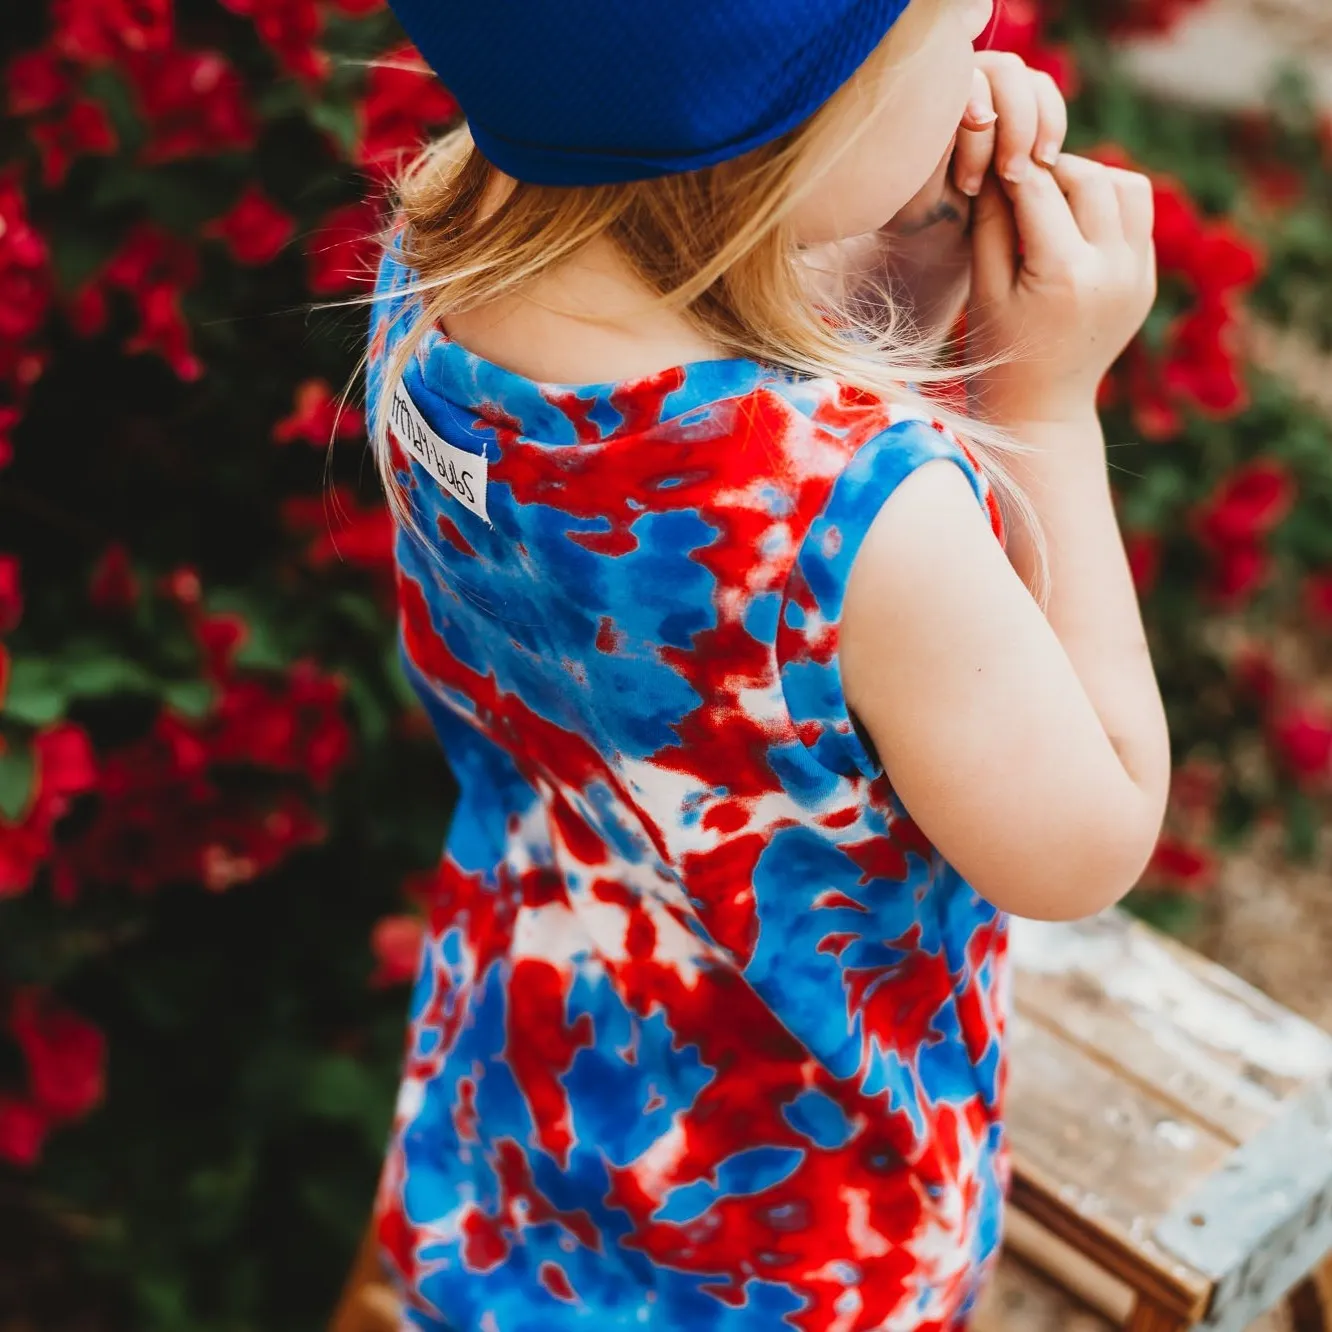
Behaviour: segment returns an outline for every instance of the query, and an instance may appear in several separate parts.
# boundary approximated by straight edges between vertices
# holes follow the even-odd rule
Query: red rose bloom
[[[1294,504],[1297,492],[1294,479],[1284,465],[1275,459],[1260,458],[1242,466],[1220,484],[1198,517],[1198,530],[1203,541],[1215,548],[1250,544],[1274,530],[1287,516]]]
[[[131,60],[127,65],[143,115],[152,133],[143,154],[146,162],[155,163],[250,148],[255,140],[255,126],[247,105],[242,80],[225,58],[217,52],[172,50]]]
[[[172,0],[51,0],[50,9],[56,49],[72,59],[91,64],[116,60],[128,54],[165,50],[172,42]]]
[[[1172,327],[1161,371],[1163,384],[1172,393],[1214,416],[1232,417],[1247,406],[1248,398],[1238,337],[1239,327],[1235,316],[1223,305],[1209,302],[1185,316]]]
[[[138,600],[139,588],[130,563],[128,553],[123,544],[115,543],[106,549],[94,568],[89,582],[89,595],[92,605],[102,613],[130,610]]]
[[[0,1159],[11,1165],[24,1168],[33,1166],[39,1161],[48,1126],[48,1120],[39,1107],[32,1102],[0,1094]]]
[[[75,85],[66,64],[55,51],[41,49],[20,54],[11,61],[6,72],[5,81],[9,114],[16,117],[28,116],[53,109],[66,100]]]
[[[295,220],[266,197],[257,186],[249,185],[229,211],[210,225],[207,233],[224,240],[237,262],[248,265],[264,265],[276,257],[295,231]]]
[[[1175,890],[1198,895],[1210,886],[1216,872],[1216,860],[1207,850],[1166,835],[1159,841],[1147,871],[1148,876]]]
[[[1308,785],[1321,783],[1332,770],[1332,714],[1314,702],[1295,703],[1278,711],[1270,723],[1270,739],[1277,756],[1299,783]]]
[[[7,633],[17,625],[21,617],[23,605],[19,562],[16,556],[9,555],[0,555],[0,634]]]
[[[371,950],[377,962],[376,968],[370,979],[371,987],[384,988],[409,982],[414,978],[419,962],[424,935],[424,923],[420,917],[412,915],[394,915],[381,918],[374,927],[371,936]]]
[[[42,159],[43,181],[48,188],[62,183],[72,163],[84,155],[114,153],[118,142],[113,128],[100,103],[89,97],[72,102],[60,116],[35,123],[30,131]]]
[[[9,1026],[28,1064],[28,1076],[34,1102],[54,1121],[82,1118],[104,1098],[105,1038],[99,1029],[70,1012],[54,1010],[30,991],[23,991],[15,1000]]]
[[[275,442],[285,444],[298,440],[317,448],[327,447],[336,438],[356,437],[365,433],[364,413],[357,407],[340,403],[325,380],[309,378],[297,386],[292,413],[275,424],[271,435]]]
[[[197,259],[191,246],[150,224],[141,224],[132,230],[102,274],[101,284],[125,290],[136,301],[140,328],[126,341],[125,350],[131,353],[150,351],[158,353],[182,380],[194,380],[202,374],[203,366],[192,353],[189,327],[180,308],[181,296],[197,277]]]
[[[13,180],[0,180],[0,341],[17,345],[35,334],[44,322],[50,304],[51,284],[46,243],[28,222],[24,198]]]
[[[373,261],[377,254],[382,220],[379,210],[368,200],[341,206],[331,211],[307,244],[310,290],[317,295],[328,295],[366,284],[371,278]]]
[[[361,112],[360,140],[357,153],[358,162],[374,171],[390,171],[398,166],[406,154],[418,147],[432,129],[443,125],[457,116],[459,106],[410,47],[402,47],[385,55],[369,72]]]
[[[1129,534],[1125,539],[1125,547],[1134,583],[1139,595],[1146,595],[1153,589],[1159,577],[1162,555],[1162,543],[1160,537],[1153,533],[1141,532]]]
[[[1226,609],[1234,610],[1246,603],[1267,581],[1271,567],[1270,555],[1258,545],[1236,545],[1226,547],[1215,555],[1210,590],[1214,598]]]
[[[272,52],[285,71],[307,80],[321,79],[327,71],[327,58],[315,47],[323,24],[314,0],[220,0],[223,5],[234,13],[251,18],[259,37]]]
[[[1310,576],[1305,582],[1304,591],[1304,599],[1306,610],[1311,620],[1323,629],[1332,629],[1332,571],[1325,571]]]

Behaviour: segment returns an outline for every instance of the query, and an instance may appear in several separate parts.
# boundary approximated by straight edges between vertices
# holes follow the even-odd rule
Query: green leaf
[[[215,687],[207,680],[181,680],[166,682],[162,690],[163,699],[173,710],[189,718],[198,719],[208,715],[214,705],[215,697]]]
[[[1304,792],[1295,792],[1288,798],[1286,806],[1288,851],[1292,860],[1304,863],[1311,861],[1316,854],[1320,822],[1318,805]]]
[[[1126,904],[1131,913],[1164,933],[1177,937],[1187,937],[1195,931],[1201,919],[1202,906],[1198,898],[1176,893],[1156,893],[1136,892],[1127,899]]]
[[[66,686],[70,695],[78,697],[103,697],[121,693],[156,693],[159,686],[154,675],[132,659],[110,655],[88,657],[67,663],[65,671]]]
[[[33,658],[17,658],[12,664],[7,693],[4,700],[3,715],[12,720],[38,727],[49,725],[64,715],[69,699],[56,663]]]
[[[26,744],[19,744],[11,738],[0,753],[0,815],[11,821],[16,821],[26,808],[31,794],[35,775],[35,761],[31,747]]]
[[[364,1068],[351,1058],[340,1055],[328,1055],[313,1061],[308,1071],[302,1096],[303,1107],[308,1113],[332,1120],[354,1120],[362,1113],[368,1097],[376,1094]]]
[[[359,130],[354,105],[350,103],[337,103],[319,102],[309,108],[309,118],[314,125],[332,136],[344,154],[350,157],[354,152],[359,139]]]

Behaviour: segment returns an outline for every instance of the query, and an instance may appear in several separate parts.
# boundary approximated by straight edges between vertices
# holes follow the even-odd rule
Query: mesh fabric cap
[[[479,149],[496,167],[519,179],[540,184],[572,185],[620,182],[692,170],[740,155],[791,130],[818,109],[862,65],[907,6],[910,0],[479,0],[389,0],[418,49],[460,103]]]

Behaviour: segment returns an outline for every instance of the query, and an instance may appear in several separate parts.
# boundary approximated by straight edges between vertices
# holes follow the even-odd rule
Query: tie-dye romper
[[[535,383],[481,360],[433,329],[411,359],[392,407],[391,446],[421,539],[404,529],[397,540],[403,658],[460,785],[414,991],[403,1082],[379,1200],[379,1237],[406,1299],[405,1327],[481,1332],[647,1329],[657,1332],[942,1332],[961,1327],[997,1245],[1005,1170],[999,1110],[1004,1079],[1005,920],[957,876],[912,823],[850,717],[839,679],[838,624],[851,563],[881,503],[916,466],[945,458],[964,470],[1001,537],[997,505],[968,452],[932,421],[825,381],[802,380],[743,359],[698,363],[629,383],[575,387]],[[370,408],[420,302],[400,290],[413,276],[391,249],[381,270],[370,345]]]

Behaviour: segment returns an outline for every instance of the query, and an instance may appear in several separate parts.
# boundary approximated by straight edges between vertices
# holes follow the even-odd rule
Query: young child
[[[648,1328],[666,1332],[939,1332],[962,1327],[998,1245],[1002,1194],[1006,913],[1067,919],[1107,907],[1141,874],[1159,832],[1169,772],[1166,728],[1108,485],[1096,387],[1146,315],[1154,293],[1151,192],[1143,178],[1060,153],[1067,121],[1055,86],[1011,56],[975,55],[992,0],[584,0],[392,1],[403,23],[470,119],[409,169],[375,298],[368,376],[377,453],[398,518],[403,657],[461,785],[414,995],[405,1075],[379,1202],[381,1243],[403,1289],[405,1326],[473,1332]],[[956,372],[932,358],[969,294],[970,420],[921,395]]]

